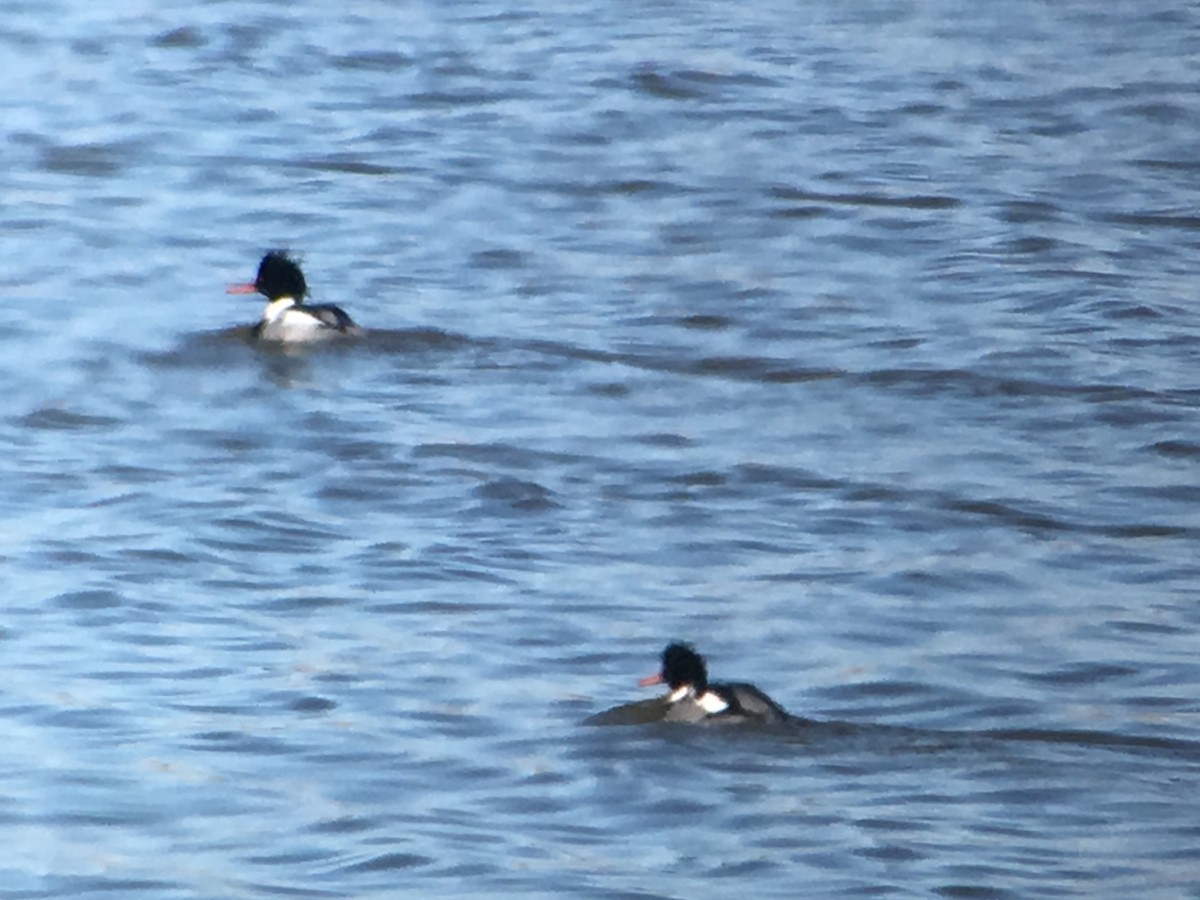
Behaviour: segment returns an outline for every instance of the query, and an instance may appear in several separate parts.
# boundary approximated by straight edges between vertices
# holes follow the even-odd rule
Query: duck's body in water
[[[254,340],[279,343],[303,343],[356,334],[359,330],[349,315],[340,307],[329,304],[304,305],[303,300],[307,293],[307,284],[298,264],[285,251],[269,251],[262,259],[254,283],[230,285],[227,292],[238,294],[260,293],[268,298],[261,320],[251,329]]]
[[[666,683],[668,692],[657,699],[623,705],[588,719],[591,724],[636,724],[659,721],[711,725],[762,724],[770,725],[803,723],[807,721],[791,714],[754,685],[740,682],[709,682],[704,658],[688,644],[672,643],[663,650],[660,672],[640,680],[641,687]]]

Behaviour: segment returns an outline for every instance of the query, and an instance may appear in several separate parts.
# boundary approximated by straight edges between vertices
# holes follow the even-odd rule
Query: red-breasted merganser
[[[644,686],[666,683],[670,691],[661,699],[667,705],[661,721],[696,722],[728,724],[747,723],[777,724],[798,721],[759,689],[747,683],[709,683],[704,659],[692,646],[680,643],[670,643],[662,652],[660,673],[641,679],[639,685]]]
[[[267,297],[268,303],[259,322],[254,326],[253,337],[258,340],[278,342],[305,342],[355,333],[358,329],[348,314],[336,305],[306,305],[302,302],[307,292],[307,285],[298,263],[284,251],[273,250],[263,256],[254,283],[231,285],[226,293],[237,294],[260,293]]]

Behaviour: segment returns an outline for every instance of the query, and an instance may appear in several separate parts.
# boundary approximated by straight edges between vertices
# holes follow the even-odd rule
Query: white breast
[[[260,339],[271,341],[300,342],[320,339],[327,336],[331,330],[321,320],[306,312],[295,308],[296,304],[292,297],[283,297],[270,302],[264,310],[259,335]]]
[[[710,691],[697,698],[697,702],[707,713],[712,714],[721,712],[728,708],[728,703],[723,700],[720,696]]]
[[[676,704],[686,700],[693,703],[707,714],[713,714],[721,712],[728,708],[728,703],[715,693],[711,691],[707,691],[702,695],[696,697],[690,685],[684,685],[669,693],[667,699],[669,703]]]

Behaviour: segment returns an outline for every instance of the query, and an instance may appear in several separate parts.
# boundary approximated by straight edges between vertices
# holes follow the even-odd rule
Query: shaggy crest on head
[[[273,250],[264,255],[260,263],[254,284],[257,291],[272,300],[284,297],[291,297],[299,301],[308,293],[305,279],[297,261],[292,258],[286,250]]]
[[[700,695],[704,694],[708,684],[706,664],[702,656],[690,645],[673,641],[663,650],[660,677],[673,691],[683,687],[691,687],[695,694]]]

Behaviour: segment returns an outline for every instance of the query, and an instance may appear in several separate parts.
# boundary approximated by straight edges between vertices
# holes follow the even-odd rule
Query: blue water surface
[[[685,3],[508,5],[489,1],[286,4],[249,0],[111,6],[51,0],[9,4],[0,26],[3,430],[0,748],[0,880],[5,898],[774,897],[1181,897],[1200,893],[1199,605],[1200,328],[1194,272],[1200,241],[1200,10],[1171,3]],[[814,726],[783,731],[584,726],[587,716],[630,699],[670,638],[696,642],[715,676],[753,681]],[[295,352],[246,342],[262,301],[224,295],[273,246],[300,253],[315,300],[344,305],[368,331],[362,340]]]

